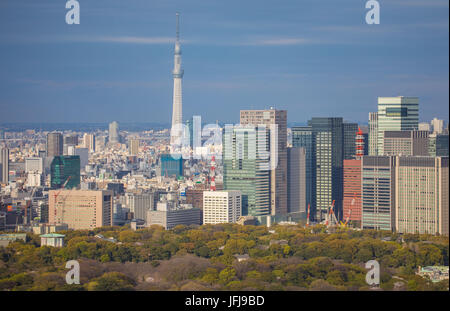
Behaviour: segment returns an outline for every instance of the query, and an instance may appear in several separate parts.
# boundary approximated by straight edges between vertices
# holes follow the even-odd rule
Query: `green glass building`
[[[65,189],[70,189],[78,187],[80,184],[80,158],[77,154],[77,156],[55,156],[51,164],[51,186],[53,189],[62,188],[66,181]]]
[[[269,157],[270,135],[269,130],[257,130],[251,126],[236,127],[226,128],[223,137],[223,177],[225,190],[240,190],[242,194],[242,215],[257,216],[270,215],[270,184]]]

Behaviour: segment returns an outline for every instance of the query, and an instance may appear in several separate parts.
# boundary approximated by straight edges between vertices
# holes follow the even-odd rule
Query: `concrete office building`
[[[271,215],[284,215],[288,213],[287,202],[287,123],[287,110],[282,110],[271,109],[267,110],[240,110],[240,123],[243,125],[251,125],[255,126],[264,125],[269,129],[272,125],[272,130],[270,132],[270,159],[272,164],[271,167],[277,167],[271,170],[270,175],[270,189],[271,211]]]
[[[305,206],[311,205],[311,210],[315,210],[315,195],[313,195],[313,184],[315,183],[315,179],[313,167],[313,160],[312,131],[312,126],[299,126],[292,128],[292,146],[295,148],[304,148],[305,152]]]
[[[442,134],[444,131],[444,120],[436,119],[438,118],[433,118],[433,121],[432,119],[431,124],[433,129],[433,133],[438,134]]]
[[[89,160],[89,152],[87,148],[81,148],[73,146],[70,146],[69,145],[67,154],[71,156],[79,156],[80,158],[80,169],[84,171],[84,170],[87,164],[88,166]]]
[[[47,133],[46,152],[47,157],[52,157],[59,156],[63,155],[63,137],[62,133],[57,132]]]
[[[395,217],[395,157],[383,156],[364,156],[362,159],[362,210],[361,225],[362,229],[388,230],[391,231],[394,229]]]
[[[237,190],[241,191],[242,197],[242,216],[263,216],[271,214],[270,191],[269,151],[270,141],[270,135],[269,130],[265,129],[257,131],[253,126],[239,126],[229,129],[226,128],[223,137],[223,181],[225,190]]]
[[[429,143],[428,135],[429,135],[428,131],[384,131],[384,155],[390,156],[392,155],[415,156],[426,156],[429,154],[428,141]]]
[[[449,216],[448,212],[449,208],[448,193],[449,186],[448,163],[448,157],[397,157],[395,169],[395,228],[397,232],[402,233],[439,234],[448,236],[449,232]]]
[[[9,149],[4,147],[0,147],[0,183],[7,184],[8,184],[9,180]]]
[[[96,148],[95,147],[96,142],[95,141],[95,135],[91,134],[84,133],[83,140],[84,148],[87,148],[91,153],[95,152]]]
[[[42,175],[44,168],[44,163],[43,158],[37,157],[30,157],[25,159],[25,172],[28,173],[32,172],[37,173],[41,173]]]
[[[112,144],[116,144],[120,142],[119,133],[119,126],[118,122],[114,121],[109,124],[109,143]]]
[[[307,125],[312,126],[313,134],[313,165],[314,173],[313,194],[315,197],[315,209],[311,208],[311,213],[316,220],[322,221],[334,199],[335,202],[334,210],[338,220],[342,218],[343,167],[343,122],[342,118],[312,118]]]
[[[429,132],[431,131],[431,127],[430,123],[426,122],[421,122],[420,124],[419,122],[418,129],[420,131],[425,131]]]
[[[180,207],[176,207],[168,202],[159,202],[157,205],[157,210],[149,211],[147,215],[147,226],[156,225],[162,226],[167,230],[171,229],[179,225],[201,225],[202,221],[202,212],[200,209],[194,208],[191,206]]]
[[[107,191],[73,190],[49,190],[49,209],[48,211],[49,223],[54,224],[67,224],[69,229],[80,230],[88,230],[100,227],[108,226],[112,226],[113,216],[113,191]]]
[[[369,148],[368,155],[374,156],[378,155],[378,113],[376,112],[369,112]]]
[[[135,156],[139,154],[139,149],[140,143],[139,139],[131,139],[129,142],[129,154],[131,155],[135,155]]]
[[[288,180],[287,184],[288,196],[288,213],[305,213],[307,209],[306,192],[306,149],[301,147],[300,148],[292,147],[288,149]]]
[[[199,189],[195,188],[193,189],[186,189],[185,193],[186,195],[186,204],[190,204],[194,207],[196,208],[203,209],[203,192],[208,191],[205,189]]]
[[[343,219],[346,220],[350,215],[349,221],[352,222],[355,227],[360,227],[361,223],[362,211],[361,203],[362,188],[361,190],[362,179],[361,175],[362,171],[362,160],[360,159],[343,160]]]
[[[154,194],[152,193],[135,194],[131,193],[127,193],[125,194],[128,210],[133,213],[135,219],[140,219],[145,221],[147,217],[147,212],[155,209],[155,201]]]
[[[401,96],[397,97],[378,97],[378,155],[385,155],[384,148],[384,131],[409,131],[418,130],[419,116],[418,117],[419,109],[419,101],[417,97],[406,97]]]
[[[241,215],[242,206],[241,195],[241,191],[235,191],[232,190],[228,191],[203,191],[203,224],[235,223],[237,222]]]

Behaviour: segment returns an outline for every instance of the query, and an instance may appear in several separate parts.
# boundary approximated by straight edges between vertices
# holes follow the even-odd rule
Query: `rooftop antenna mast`
[[[179,42],[179,12],[176,12],[176,41]]]

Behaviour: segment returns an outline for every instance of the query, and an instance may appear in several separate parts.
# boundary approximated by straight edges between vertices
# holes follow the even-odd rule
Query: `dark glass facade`
[[[71,189],[80,186],[80,156],[56,156],[51,163],[51,188],[62,188],[66,181],[65,189]]]
[[[181,156],[182,155],[175,155],[174,157],[170,154],[162,154],[160,160],[161,172],[161,176],[173,177],[175,176],[176,177],[183,176],[183,160]]]

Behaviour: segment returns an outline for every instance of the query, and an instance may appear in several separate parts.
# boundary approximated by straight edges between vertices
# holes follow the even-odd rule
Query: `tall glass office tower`
[[[384,155],[384,131],[401,131],[418,130],[419,116],[418,117],[419,107],[419,101],[417,97],[406,97],[401,96],[397,97],[378,97],[378,143],[377,141],[378,148],[378,155]]]
[[[242,126],[229,129],[226,128],[223,137],[223,177],[225,190],[240,190],[242,194],[242,215],[259,216],[270,215],[271,211],[270,196],[270,172],[269,170],[270,134],[269,130],[259,131],[251,126]]]
[[[342,218],[343,174],[344,139],[343,136],[343,118],[312,118],[307,124],[312,127],[312,145],[313,151],[312,156],[313,168],[313,175],[315,179],[313,183],[313,194],[315,197],[315,211],[311,210],[311,213],[315,212],[315,219],[321,221],[323,219],[334,199],[335,203],[334,210],[338,218]]]

